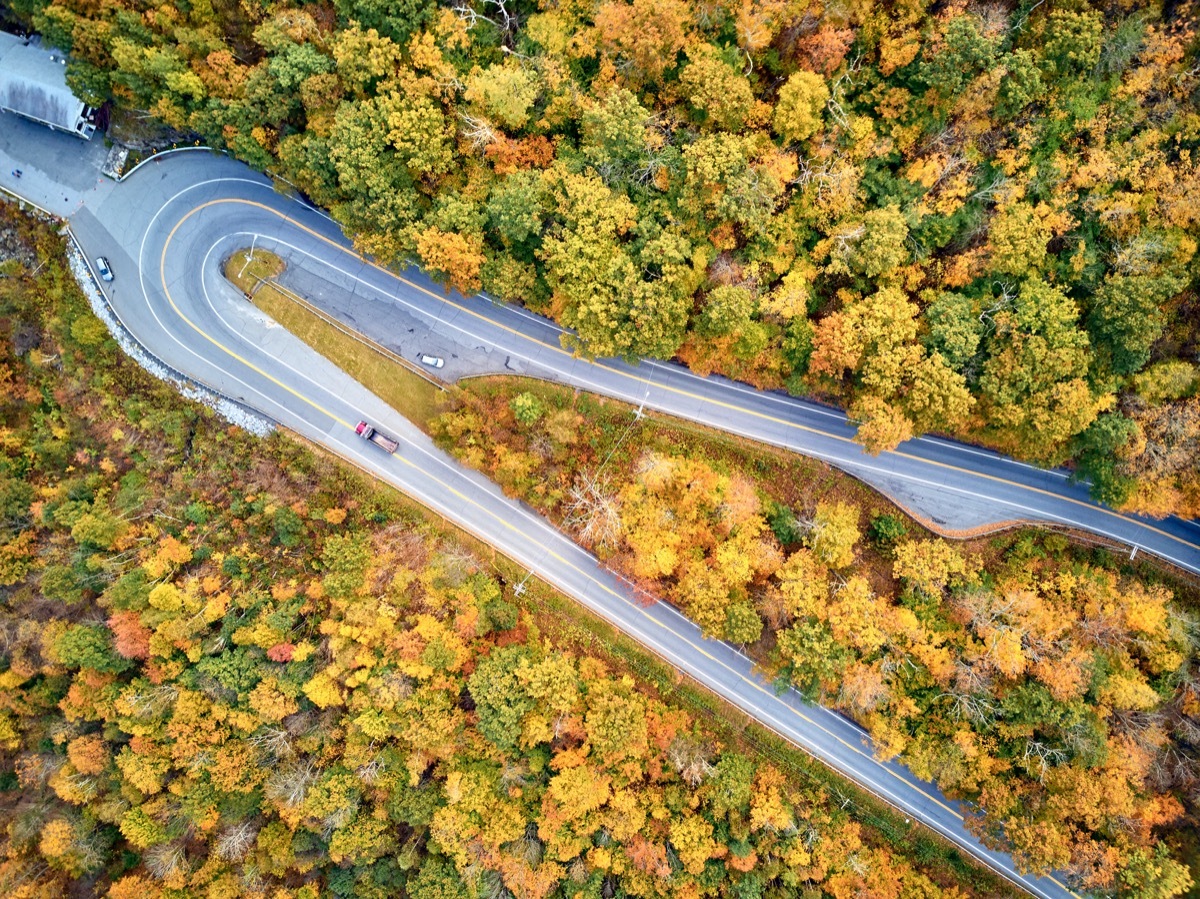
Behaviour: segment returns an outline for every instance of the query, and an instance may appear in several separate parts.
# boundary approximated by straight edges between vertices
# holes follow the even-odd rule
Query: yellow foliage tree
[[[814,556],[819,562],[833,569],[845,568],[853,563],[855,556],[855,547],[861,535],[858,525],[860,513],[855,506],[840,502],[819,502],[806,541]]]

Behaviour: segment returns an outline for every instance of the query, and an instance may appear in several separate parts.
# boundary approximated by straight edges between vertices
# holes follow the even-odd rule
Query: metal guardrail
[[[139,160],[129,171],[117,175],[112,179],[118,183],[125,180],[148,163],[159,160],[163,157],[185,152],[204,151],[228,155],[223,151],[203,145],[197,146],[175,147],[160,151],[153,151],[147,156]]]
[[[1192,572],[1169,561],[1142,547],[1099,536],[1083,530],[1053,522],[1037,520],[1028,522],[1027,526],[1051,532],[1064,537],[1074,544],[1083,544],[1107,551],[1131,564],[1144,565],[1152,568],[1165,578],[1172,578],[1190,584],[1194,587],[1200,587],[1200,575]]]
[[[168,364],[146,346],[129,328],[111,303],[101,286],[92,265],[72,229],[69,225],[64,228],[64,233],[69,239],[73,248],[79,255],[95,287],[105,309],[112,317],[112,321],[120,330],[122,335],[143,354],[157,365],[176,382],[207,395],[216,401],[229,403],[248,415],[266,421],[274,427],[280,427],[280,423],[266,413],[224,393],[212,385],[195,376],[189,375]]]

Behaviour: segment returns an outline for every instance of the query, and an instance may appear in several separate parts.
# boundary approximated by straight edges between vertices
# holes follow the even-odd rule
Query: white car
[[[422,363],[431,367],[441,369],[444,365],[444,359],[441,357],[434,356],[427,354],[421,354],[419,358]]]
[[[102,280],[109,282],[113,281],[113,275],[110,266],[106,257],[100,256],[95,259],[97,271]]]

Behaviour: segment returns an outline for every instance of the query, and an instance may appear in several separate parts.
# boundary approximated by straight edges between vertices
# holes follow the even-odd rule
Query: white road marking
[[[1004,874],[1039,896],[1049,896],[1013,870],[1008,865],[989,851],[967,841],[961,833],[946,828],[935,819],[928,819],[926,822],[969,851],[988,860]],[[404,483],[396,480],[397,475],[382,468],[378,460],[364,454],[361,447],[356,444],[347,444],[336,431],[326,435],[342,454],[362,463],[371,470],[377,471],[393,483]],[[589,563],[599,568],[599,563],[591,556],[568,541],[562,534],[517,505],[516,510],[520,518],[531,524],[546,536],[565,543],[568,553],[583,554]],[[688,660],[680,658],[671,650],[638,627],[631,627],[628,621],[618,621],[626,631],[635,630],[643,641],[654,648],[662,655],[677,659],[680,668],[684,668],[695,677],[703,682],[706,677],[702,670],[694,668]],[[144,267],[140,272],[141,286],[144,299],[150,312],[166,336],[190,354],[209,366],[214,364],[210,361],[205,359],[177,338],[165,325],[159,317],[151,302],[145,284]],[[752,708],[760,711],[762,716],[778,724],[777,729],[795,742],[816,747],[793,726],[785,724],[753,702],[745,700]],[[250,385],[237,376],[218,368],[235,382],[247,388],[248,392],[261,397],[274,407],[281,409],[287,414],[295,414],[257,388]],[[421,491],[423,503],[442,509],[444,514],[457,520],[459,516],[446,507],[444,503]],[[414,446],[426,458],[437,461],[440,465],[461,476],[461,472],[454,468],[446,462],[426,452],[423,447]],[[162,211],[161,206],[143,236],[139,253],[139,263],[144,260],[145,244],[151,227]],[[214,306],[205,286],[202,282],[202,288],[209,306],[226,327],[230,327],[229,323]],[[896,797],[891,791],[868,777],[863,777],[876,792]],[[612,589],[598,582],[593,575],[572,565],[579,574],[589,581],[608,590]],[[744,655],[731,647],[725,648],[741,660],[748,662]],[[526,553],[519,547],[515,547],[514,556],[527,557]],[[543,569],[544,555],[542,560],[533,562],[530,567]],[[669,604],[667,608],[672,615],[683,618],[681,614]],[[485,490],[484,493],[499,502],[506,502],[502,497],[498,497]],[[521,531],[515,531],[523,540],[529,540],[531,536]],[[428,476],[428,472],[410,462],[415,470]],[[316,385],[322,393],[332,396],[329,390]],[[778,699],[792,714],[796,714],[795,710]],[[285,363],[279,363],[299,375],[295,369]],[[479,485],[469,478],[467,482],[478,489]],[[483,538],[487,543],[495,539],[495,535]],[[631,603],[636,602],[625,595],[624,602]],[[307,382],[316,384],[309,377],[301,375]],[[725,663],[715,660],[721,666],[731,671]],[[732,672],[739,678],[744,677],[740,672]],[[595,608],[591,602],[585,602],[589,607]],[[883,767],[876,759],[876,766]],[[475,530],[468,524],[468,530]],[[895,777],[895,771],[888,772]],[[206,257],[211,254],[211,248]],[[413,488],[405,486],[406,490]],[[335,402],[340,400],[335,397]]]
[[[785,442],[777,445],[835,465],[941,490],[1017,510],[1032,518],[1055,522],[1092,532],[1167,560],[1188,571],[1200,573],[1199,566],[1097,526],[1087,524],[1071,517],[1039,509],[989,494],[937,482],[863,461],[861,456],[851,457],[794,443]],[[431,323],[457,332],[474,341],[489,342],[488,338],[469,329],[445,320],[439,313],[430,312],[394,291],[390,292],[334,263],[317,256],[280,237],[253,231],[243,231],[236,234],[274,242],[309,260],[317,266],[325,266],[381,298],[404,307]],[[650,399],[648,384],[641,396],[605,385],[513,349],[509,354],[523,361],[546,368],[566,380],[578,383],[599,393],[614,394],[630,403],[645,403],[669,415],[679,415],[662,400]],[[698,412],[695,420],[748,439],[764,441],[760,434],[738,428],[711,413],[709,418],[701,418]],[[992,454],[971,450],[975,454],[995,458]],[[372,268],[371,270],[388,277],[394,275]],[[1022,489],[1024,485],[1010,484],[1013,488]],[[650,363],[657,368],[666,368],[658,363]],[[606,369],[622,374],[619,370]]]

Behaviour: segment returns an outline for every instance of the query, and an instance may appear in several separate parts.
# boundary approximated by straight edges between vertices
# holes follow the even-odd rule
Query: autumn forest
[[[288,179],[336,216],[363,249],[386,261],[414,259],[461,291],[486,290],[550,314],[576,330],[579,350],[596,355],[679,357],[695,368],[837,401],[860,423],[859,439],[874,451],[929,430],[959,435],[1044,464],[1073,459],[1103,501],[1156,514],[1200,512],[1197,376],[1196,227],[1200,220],[1195,5],[1187,2],[836,2],[816,0],[567,0],[537,4],[528,0],[329,0],[313,3],[14,0],[9,13],[73,54],[68,79],[85,98],[147,112],[178,130]]]
[[[560,320],[583,355],[663,358],[846,407],[871,453],[926,432],[949,434],[1040,464],[1067,464],[1108,505],[1155,515],[1200,516],[1200,72],[1195,2],[996,0],[442,0],[11,0],[0,14],[70,52],[69,83],[119,122],[153,118],[177,140],[223,148],[329,209],[363,251],[393,265],[416,261],[454,290],[490,292]],[[413,897],[419,899],[585,897],[988,896],[1004,889],[930,840],[903,837],[837,799],[838,786],[753,750],[628,661],[516,597],[487,555],[321,455],[278,436],[261,445],[131,370],[73,286],[57,236],[6,217],[0,294],[0,806],[4,823],[0,892],[16,897]],[[709,634],[744,647],[772,677],[860,720],[880,747],[975,810],[970,826],[987,842],[1094,895],[1163,899],[1188,892],[1200,858],[1200,600],[1193,585],[1058,535],[1027,531],[951,544],[822,466],[657,423],[629,429],[627,409],[544,385],[498,380],[469,385],[429,426],[442,446],[548,516],[653,597],[672,600]]]
[[[521,571],[437,525],[399,497],[285,436],[257,439],[186,400],[123,357],[78,290],[64,259],[62,238],[0,208],[0,392],[0,894],[15,899],[104,896],[110,899],[317,899],[325,897],[442,899],[645,896],[902,895],[929,899],[996,895],[1004,885],[767,734],[756,735],[661,665],[536,583],[518,598],[511,584]],[[1140,855],[1129,870],[1166,866],[1167,883],[1185,883],[1183,870],[1154,853]]]

